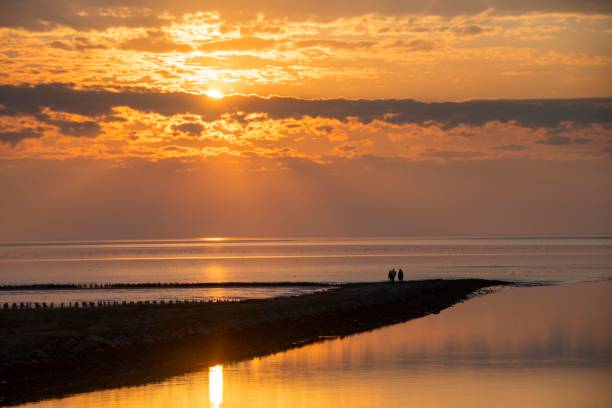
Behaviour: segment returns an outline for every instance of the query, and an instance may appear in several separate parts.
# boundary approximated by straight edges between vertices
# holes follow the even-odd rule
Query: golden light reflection
[[[223,366],[219,364],[209,368],[209,395],[210,405],[216,408],[220,407],[223,401]]]
[[[203,241],[210,242],[221,242],[226,240],[226,238],[222,237],[205,237],[200,239]]]

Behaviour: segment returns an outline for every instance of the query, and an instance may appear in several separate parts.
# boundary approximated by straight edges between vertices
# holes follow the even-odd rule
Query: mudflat
[[[401,283],[358,283],[341,285],[329,290],[300,296],[230,302],[183,304],[133,305],[74,309],[32,309],[0,310],[0,404],[14,404],[100,389],[141,384],[185,373],[212,364],[255,357],[333,337],[350,335],[438,312],[487,288],[508,284],[501,281],[473,279],[412,281]]]

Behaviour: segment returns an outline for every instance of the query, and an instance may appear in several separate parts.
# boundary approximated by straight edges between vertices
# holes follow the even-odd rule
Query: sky
[[[88,0],[5,0],[0,7],[0,241],[166,238],[221,236],[612,235],[612,4],[608,0],[576,1],[569,0],[303,1]]]

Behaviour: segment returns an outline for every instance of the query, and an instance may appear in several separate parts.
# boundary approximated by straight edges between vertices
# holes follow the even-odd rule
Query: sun
[[[208,90],[204,93],[209,97],[215,99],[222,99],[224,96],[224,94],[220,91],[217,89],[212,88]]]

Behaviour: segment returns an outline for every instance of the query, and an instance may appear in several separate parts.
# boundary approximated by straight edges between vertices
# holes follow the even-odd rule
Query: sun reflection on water
[[[209,393],[210,405],[215,408],[220,407],[223,401],[223,365],[216,365],[209,368]]]
[[[199,239],[202,241],[209,242],[222,242],[226,240],[226,238],[224,237],[204,237]]]

